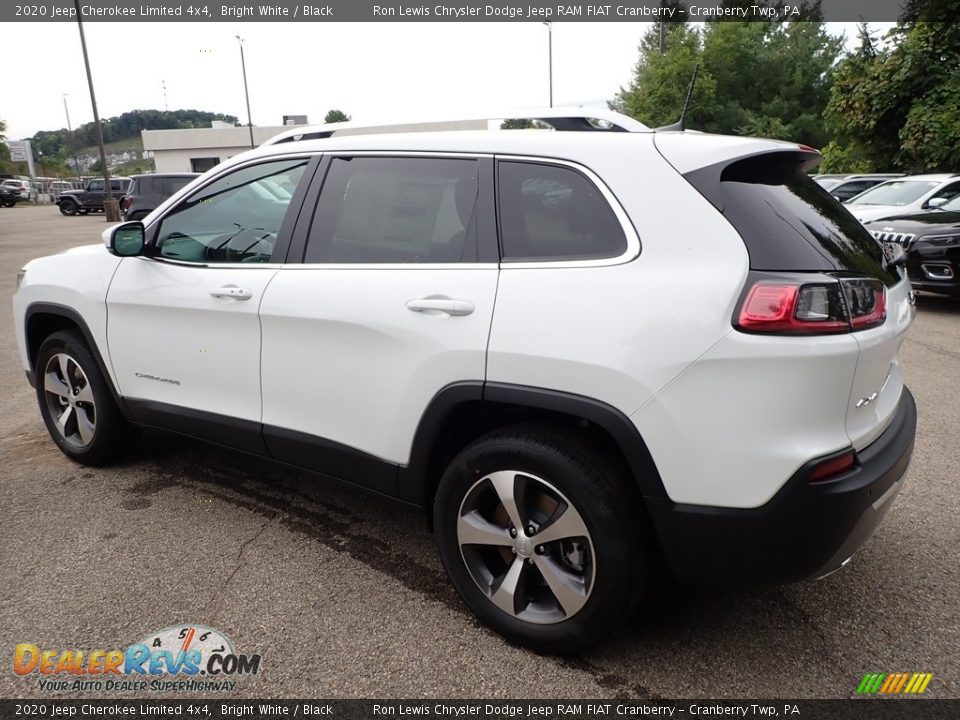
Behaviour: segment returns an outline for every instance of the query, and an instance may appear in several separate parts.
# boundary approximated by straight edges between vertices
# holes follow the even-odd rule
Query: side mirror
[[[948,202],[948,198],[942,197],[931,198],[926,204],[926,207],[933,209],[938,208],[942,206]]]
[[[105,238],[108,249],[112,254],[122,257],[138,256],[142,253],[145,245],[145,229],[143,223],[139,221],[132,221],[115,226],[106,231],[109,235]]]
[[[834,199],[841,203],[844,202],[840,195],[833,195]]]

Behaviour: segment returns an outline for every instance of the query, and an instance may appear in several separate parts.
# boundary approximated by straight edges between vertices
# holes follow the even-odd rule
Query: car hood
[[[60,195],[61,197],[66,196],[73,196],[82,194],[84,191],[80,190],[73,189],[61,191]]]
[[[855,204],[851,203],[844,205],[854,216],[858,220],[863,223],[888,217],[901,216],[910,212],[909,210],[901,206],[889,205]]]
[[[899,232],[917,234],[928,234],[932,231],[949,231],[960,230],[960,211],[928,211],[930,212],[918,213],[890,217],[865,223],[868,229],[874,231]]]

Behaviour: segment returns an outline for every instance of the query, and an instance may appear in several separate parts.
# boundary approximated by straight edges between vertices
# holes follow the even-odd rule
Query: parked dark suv
[[[120,201],[120,209],[124,219],[129,221],[140,220],[155,209],[165,200],[197,177],[200,173],[181,173],[177,174],[157,174],[137,175],[133,176],[128,192]]]
[[[882,242],[892,242],[902,245],[907,251],[907,267],[909,278],[914,289],[960,297],[960,195],[937,208],[923,212],[900,215],[866,223],[866,227],[874,237]]]
[[[85,215],[91,212],[103,212],[106,193],[103,178],[96,178],[89,181],[83,190],[64,190],[56,202],[60,211],[64,216]],[[118,198],[127,192],[130,177],[117,177],[110,178],[110,187],[112,196]]]

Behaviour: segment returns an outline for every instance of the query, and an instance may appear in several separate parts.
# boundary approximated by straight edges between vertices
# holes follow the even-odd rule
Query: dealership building
[[[236,127],[229,123],[214,121],[211,128],[197,128],[141,131],[143,146],[146,156],[152,155],[156,173],[205,172],[220,163],[251,148],[250,129],[245,126]],[[421,122],[387,125],[377,128],[383,132],[401,132],[443,130],[468,130],[487,129],[489,123],[485,120],[459,120],[457,121]],[[306,116],[284,116],[285,125],[253,127],[253,146],[259,146],[279,133],[290,130],[294,126],[306,123]],[[346,135],[365,131],[353,129],[346,125],[337,133]]]

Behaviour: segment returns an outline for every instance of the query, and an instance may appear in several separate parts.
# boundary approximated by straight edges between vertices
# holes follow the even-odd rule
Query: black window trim
[[[626,238],[626,249],[618,256],[592,258],[588,257],[573,259],[544,259],[532,261],[512,261],[503,259],[500,222],[499,187],[495,193],[498,243],[498,249],[501,254],[501,269],[573,268],[614,266],[632,262],[641,254],[642,244],[633,222],[617,197],[596,172],[583,164],[564,159],[541,156],[532,156],[497,153],[494,157],[496,164],[494,171],[497,182],[499,177],[499,162],[520,162],[561,167],[575,171],[582,176],[597,189],[614,214]]]
[[[407,270],[486,269],[498,267],[499,253],[494,210],[494,174],[493,155],[489,153],[462,151],[433,151],[355,150],[339,149],[325,152],[321,166],[315,174],[303,206],[305,210],[300,213],[300,218],[292,234],[290,248],[286,258],[286,265],[314,269],[349,270],[380,270],[403,269]],[[478,161],[478,196],[475,211],[477,226],[477,262],[438,263],[305,263],[308,240],[318,206],[320,197],[332,160],[339,157],[454,159],[469,159]]]
[[[323,158],[322,153],[301,151],[275,155],[258,157],[226,167],[184,196],[177,198],[175,202],[164,207],[163,211],[146,229],[146,245],[151,248],[155,247],[156,236],[160,226],[171,210],[194,197],[210,185],[225,176],[252,166],[279,161],[303,159],[307,161],[307,165],[282,221],[270,262],[266,263],[201,263],[162,257],[158,254],[148,253],[141,258],[151,261],[196,268],[250,269],[279,268],[286,260],[294,228],[304,207],[304,202],[317,170]],[[164,203],[174,199],[172,195]]]

